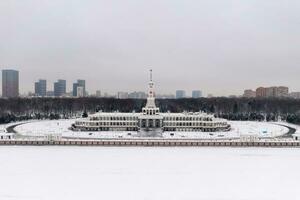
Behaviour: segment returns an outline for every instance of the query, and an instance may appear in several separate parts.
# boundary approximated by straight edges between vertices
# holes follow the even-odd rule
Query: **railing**
[[[247,142],[248,141],[228,140],[217,141],[215,140],[210,140],[202,141],[204,140],[178,139],[112,139],[90,140],[71,139],[51,140],[45,140],[36,138],[35,140],[30,139],[20,139],[4,140],[0,140],[0,145],[35,145],[39,146],[46,145],[71,146],[147,146],[168,147],[172,146],[191,147],[193,146],[198,147],[277,147],[300,147],[300,142],[289,139],[290,140],[262,140]]]

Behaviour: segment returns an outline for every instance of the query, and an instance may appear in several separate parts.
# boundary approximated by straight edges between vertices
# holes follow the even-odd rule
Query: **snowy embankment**
[[[176,139],[222,139],[239,138],[243,135],[254,135],[260,138],[266,138],[275,137],[286,134],[289,130],[285,127],[271,123],[263,122],[253,122],[231,121],[230,123],[232,127],[231,131],[227,132],[164,132],[162,136],[169,139],[173,138]],[[75,132],[68,129],[75,120],[73,119],[71,120],[57,120],[37,121],[21,124],[15,127],[15,131],[20,134],[26,136],[38,136],[49,135],[51,134],[56,135],[61,134],[65,138],[84,138],[88,139],[115,138],[122,138],[131,139],[138,138],[137,132],[98,132],[94,132],[90,131],[86,132]]]

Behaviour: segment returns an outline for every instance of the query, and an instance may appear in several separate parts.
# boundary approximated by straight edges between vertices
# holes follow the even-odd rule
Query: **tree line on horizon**
[[[296,123],[300,124],[300,100],[295,99],[281,98],[236,98],[217,97],[213,98],[203,98],[195,99],[191,98],[181,99],[157,99],[156,104],[160,109],[161,112],[197,112],[201,111],[213,114],[217,117],[224,118],[230,120],[275,121],[280,118],[291,123]],[[16,98],[14,99],[0,99],[0,123],[7,123],[15,121],[34,119],[66,119],[80,117],[84,114],[86,115],[100,111],[107,112],[140,112],[146,101],[145,99],[125,99],[103,98]]]

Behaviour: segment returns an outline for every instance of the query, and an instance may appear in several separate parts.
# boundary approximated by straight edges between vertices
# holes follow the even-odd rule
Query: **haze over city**
[[[20,71],[20,93],[33,91],[33,83],[41,78],[48,80],[48,87],[53,87],[52,83],[58,79],[66,79],[68,90],[71,90],[72,84],[76,79],[86,79],[88,91],[93,92],[99,89],[112,93],[119,91],[145,91],[148,78],[148,71],[151,67],[154,72],[154,79],[158,93],[173,93],[177,89],[183,89],[188,91],[199,89],[206,93],[211,93],[218,95],[242,94],[243,90],[249,88],[254,89],[258,86],[285,85],[290,87],[290,91],[299,91],[300,57],[300,41],[299,10],[300,2],[295,0],[279,1],[248,1],[244,0],[236,1],[176,1],[172,0],[158,1],[119,0],[105,1],[88,0],[84,1],[59,0],[45,1],[31,0],[23,1],[12,0],[0,2],[1,43],[0,50],[1,69],[15,69]]]

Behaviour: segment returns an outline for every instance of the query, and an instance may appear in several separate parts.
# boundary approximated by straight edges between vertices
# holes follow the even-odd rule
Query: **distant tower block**
[[[2,96],[5,98],[15,98],[19,96],[19,72],[15,70],[2,70]]]

